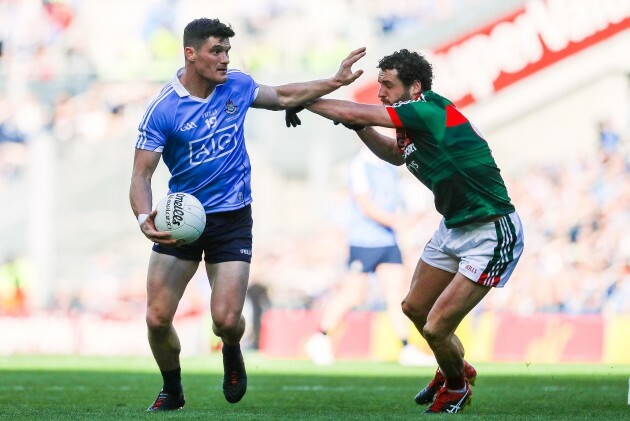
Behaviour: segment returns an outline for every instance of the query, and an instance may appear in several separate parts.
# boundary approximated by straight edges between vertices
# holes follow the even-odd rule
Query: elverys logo
[[[168,230],[172,230],[173,226],[174,225],[178,227],[180,226],[183,220],[184,214],[183,204],[184,198],[184,194],[176,194],[170,196],[167,201],[165,209],[165,220]]]

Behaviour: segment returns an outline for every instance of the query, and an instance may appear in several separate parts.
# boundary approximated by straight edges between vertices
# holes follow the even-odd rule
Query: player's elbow
[[[147,186],[151,187],[152,173],[148,171],[138,171],[140,172],[133,171],[131,178],[131,184],[130,182],[132,188],[138,188]]]
[[[401,166],[406,163],[405,162],[401,155],[392,155],[389,161],[392,165],[399,166]]]
[[[272,111],[277,111],[284,110],[290,108],[290,107],[279,103],[277,104],[273,104],[265,108]]]
[[[278,95],[277,103],[273,105],[275,107],[274,110],[283,110],[296,107],[302,105],[292,97],[290,96],[284,96],[280,95],[279,97]]]
[[[389,163],[396,166],[400,166],[404,164],[405,162],[404,158],[398,153],[395,152],[397,151],[391,151],[387,150],[389,151],[383,151],[377,154],[381,159]]]

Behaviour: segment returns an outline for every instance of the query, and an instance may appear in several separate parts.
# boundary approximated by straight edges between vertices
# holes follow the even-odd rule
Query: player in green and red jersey
[[[511,275],[523,251],[523,236],[521,222],[509,197],[499,169],[483,136],[449,100],[432,91],[432,67],[422,55],[404,49],[383,58],[379,63],[379,98],[385,106],[371,105],[331,99],[319,99],[307,105],[306,109],[353,129],[364,143],[380,158],[395,165],[405,164],[412,174],[433,192],[437,211],[443,216],[439,227],[425,248],[414,273],[409,293],[402,302],[402,309],[429,344],[439,365],[434,378],[414,399],[420,404],[432,404],[425,412],[458,412],[471,401],[470,383],[474,383],[477,374],[474,368],[464,360],[464,348],[455,331],[463,319],[486,295],[494,287],[503,287]],[[381,134],[370,126],[396,128],[396,139]],[[287,111],[287,126],[300,124],[295,110]]]

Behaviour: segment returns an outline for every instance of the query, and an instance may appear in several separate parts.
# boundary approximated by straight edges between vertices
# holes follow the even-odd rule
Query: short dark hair
[[[192,46],[194,48],[199,49],[208,38],[213,36],[221,39],[233,37],[235,33],[230,25],[224,24],[217,19],[199,18],[188,23],[184,29],[183,40],[184,47]]]
[[[431,90],[433,76],[432,65],[428,62],[424,56],[416,52],[412,52],[406,49],[402,49],[382,58],[379,62],[377,67],[383,70],[387,70],[396,69],[400,79],[405,86],[410,86],[416,81],[420,81],[422,91]]]

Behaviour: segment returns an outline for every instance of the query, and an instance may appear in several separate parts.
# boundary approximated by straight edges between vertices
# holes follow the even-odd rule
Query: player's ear
[[[195,48],[187,46],[189,47],[185,47],[184,51],[186,60],[193,62],[195,61],[196,57],[196,53]]]
[[[418,97],[422,91],[422,86],[420,81],[414,81],[411,86],[411,97],[414,98]]]

